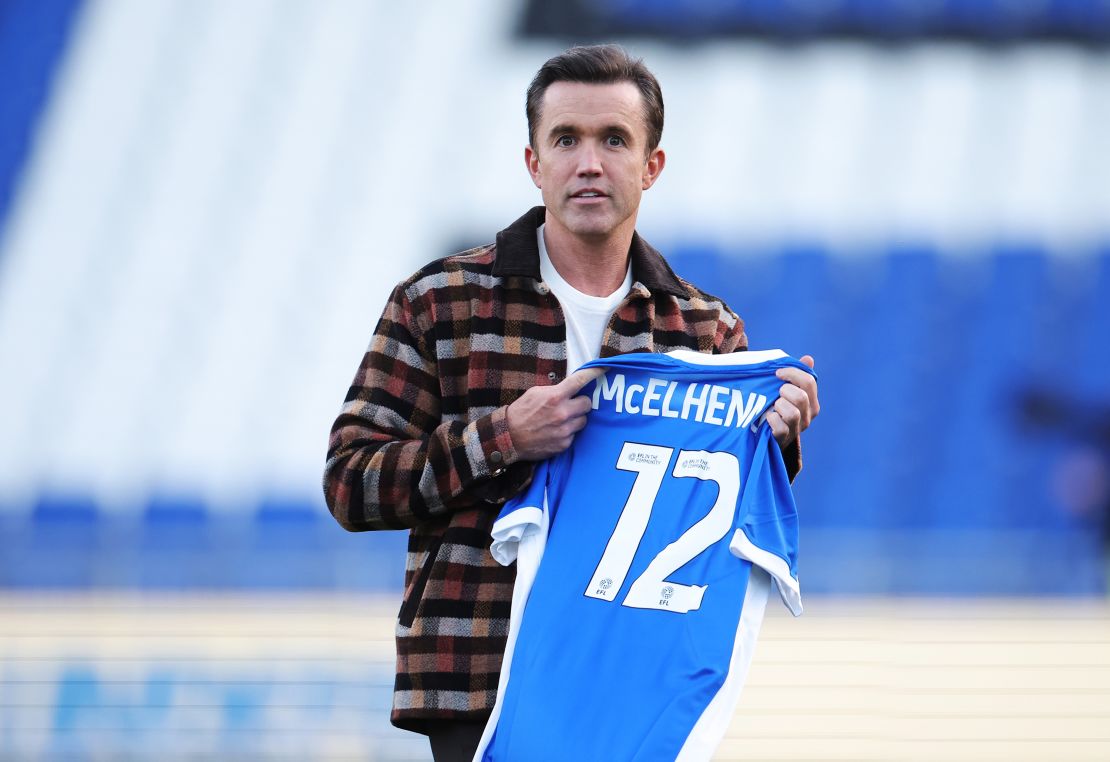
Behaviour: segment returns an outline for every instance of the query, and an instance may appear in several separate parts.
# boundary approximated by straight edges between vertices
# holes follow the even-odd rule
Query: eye
[[[569,135],[562,135],[556,140],[556,145],[562,147],[569,147],[574,145],[574,138]]]
[[[620,147],[625,145],[625,142],[622,136],[616,135],[610,135],[607,139],[607,145],[610,147]]]

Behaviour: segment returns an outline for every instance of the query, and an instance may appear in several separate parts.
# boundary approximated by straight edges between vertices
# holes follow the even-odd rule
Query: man
[[[394,289],[331,433],[324,485],[329,509],[348,530],[410,529],[404,598],[397,623],[398,657],[392,723],[428,735],[436,761],[471,758],[493,704],[507,631],[514,567],[502,567],[489,555],[490,529],[501,505],[527,485],[535,462],[565,450],[585,423],[590,401],[576,394],[596,375],[587,371],[566,375],[586,360],[629,352],[665,352],[680,348],[721,354],[748,348],[743,323],[725,304],[677,277],[662,257],[635,232],[640,197],[659,178],[667,158],[659,146],[663,125],[663,104],[659,85],[648,69],[617,46],[575,47],[543,64],[526,96],[529,138],[524,161],[545,202],[496,235],[496,242],[427,265]],[[768,421],[783,450],[791,478],[801,469],[797,438],[819,411],[816,382],[799,369],[780,370],[784,385]]]

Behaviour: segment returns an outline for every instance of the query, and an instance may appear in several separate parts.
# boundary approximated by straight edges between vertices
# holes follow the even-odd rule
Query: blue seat
[[[150,498],[144,509],[133,552],[133,584],[141,588],[174,589],[218,588],[223,586],[228,564],[227,549],[220,539],[209,508],[202,498],[186,494],[156,494]]]
[[[1095,255],[1083,312],[1072,319],[1071,327],[1076,333],[1076,359],[1082,363],[1082,370],[1077,381],[1077,387],[1083,394],[1088,395],[1094,400],[1110,404],[1110,355],[1105,351],[1110,341],[1110,242],[1107,242]]]
[[[203,551],[211,546],[213,539],[212,522],[208,506],[203,499],[192,495],[157,494],[150,498],[144,510],[142,519],[141,548],[149,551],[172,550],[190,550]]]
[[[105,540],[100,509],[96,501],[88,495],[47,491],[38,496],[32,508],[29,524],[24,526],[23,543],[10,549],[12,554],[5,562],[5,583],[15,587],[38,588],[71,588],[82,589],[95,586],[102,575],[97,563]]]
[[[239,587],[270,589],[326,589],[335,587],[334,554],[329,546],[328,523],[334,524],[323,504],[283,495],[272,495],[263,498],[249,517],[244,540],[238,547],[238,561],[233,573],[234,584]]]

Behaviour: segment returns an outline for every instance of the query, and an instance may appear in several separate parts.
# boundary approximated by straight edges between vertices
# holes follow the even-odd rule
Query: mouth
[[[608,197],[603,191],[594,189],[584,189],[571,194],[570,199],[586,202],[597,201]]]

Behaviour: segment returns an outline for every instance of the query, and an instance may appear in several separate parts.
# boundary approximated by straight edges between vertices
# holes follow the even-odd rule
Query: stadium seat
[[[138,586],[144,588],[167,589],[208,588],[221,586],[226,576],[227,561],[208,507],[202,499],[193,496],[164,494],[152,496],[145,508],[135,547]]]
[[[22,542],[11,546],[11,555],[4,564],[6,582],[13,587],[56,588],[86,588],[95,586],[105,578],[106,570],[98,562],[108,538],[103,530],[101,513],[98,504],[90,496],[70,493],[44,493],[38,497],[32,509],[29,522],[22,527]]]

